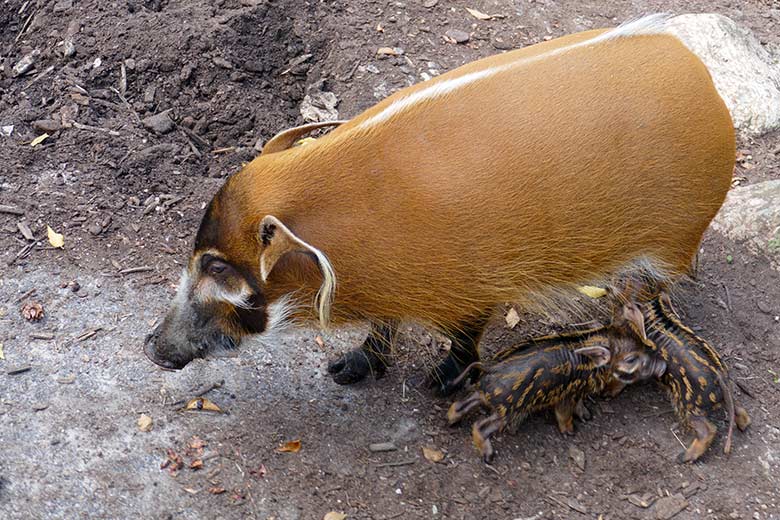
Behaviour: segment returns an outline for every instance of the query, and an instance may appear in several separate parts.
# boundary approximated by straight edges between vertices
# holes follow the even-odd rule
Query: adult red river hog
[[[288,130],[267,144],[262,154],[226,181],[207,208],[170,312],[145,342],[145,352],[153,362],[176,369],[218,347],[235,347],[242,337],[274,330],[291,318],[318,318],[322,325],[367,319],[373,326],[364,344],[329,365],[336,383],[347,384],[384,370],[385,347],[400,320],[411,320],[439,328],[453,339],[450,354],[428,377],[432,385],[445,394],[453,390],[452,380],[479,357],[477,343],[492,312],[504,302],[554,301],[580,284],[596,283],[639,267],[661,280],[672,280],[688,271],[705,229],[720,207],[729,188],[735,156],[735,137],[730,115],[703,63],[676,38],[664,33],[667,16],[652,15],[609,30],[586,31],[477,61],[395,94],[313,142],[293,148],[289,145],[308,128]]]

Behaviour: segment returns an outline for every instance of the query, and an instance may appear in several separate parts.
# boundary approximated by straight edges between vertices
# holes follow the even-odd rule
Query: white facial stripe
[[[462,76],[434,83],[428,87],[415,92],[396,101],[379,113],[362,122],[357,128],[367,129],[385,121],[412,106],[427,100],[437,98],[470,84],[495,75],[518,66],[525,65],[557,55],[576,48],[592,45],[615,39],[643,34],[659,34],[665,30],[669,15],[661,13],[651,15],[623,24],[618,27],[601,34],[591,39],[579,42],[566,47],[561,47],[542,54],[518,60],[516,62],[469,73]]]
[[[191,282],[189,274],[186,268],[181,272],[179,283],[177,289],[176,295],[174,301],[175,306],[180,306],[185,305],[189,297],[190,288]]]
[[[208,302],[213,301],[229,303],[235,307],[247,309],[251,307],[249,300],[252,293],[249,287],[245,285],[237,292],[232,292],[226,289],[213,280],[206,278],[201,281],[198,285],[195,296],[200,302]]]

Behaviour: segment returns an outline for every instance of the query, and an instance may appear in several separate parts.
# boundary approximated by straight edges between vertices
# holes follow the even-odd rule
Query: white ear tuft
[[[320,322],[323,327],[327,327],[330,320],[331,308],[335,296],[336,286],[336,275],[331,263],[323,252],[304,241],[291,232],[278,218],[268,215],[262,219],[259,229],[259,236],[262,246],[262,251],[260,257],[260,263],[261,279],[265,282],[279,259],[288,252],[295,251],[304,251],[314,255],[322,275],[323,279],[315,300]]]

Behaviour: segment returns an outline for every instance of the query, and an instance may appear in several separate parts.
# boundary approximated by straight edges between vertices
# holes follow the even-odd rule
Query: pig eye
[[[219,276],[223,275],[230,269],[230,265],[216,257],[209,255],[204,255],[202,262],[205,273],[211,276]]]
[[[208,274],[212,275],[216,275],[221,274],[226,270],[227,266],[222,262],[215,260],[209,264],[207,270]]]

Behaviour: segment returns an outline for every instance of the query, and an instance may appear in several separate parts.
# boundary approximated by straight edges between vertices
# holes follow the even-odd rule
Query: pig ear
[[[599,346],[593,346],[591,347],[585,347],[575,350],[575,353],[588,358],[594,363],[595,368],[603,367],[608,364],[611,358],[610,351],[606,348]]]
[[[347,122],[347,120],[331,121],[312,123],[291,128],[283,131],[271,138],[262,148],[262,155],[266,155],[286,150],[292,147],[295,142],[305,135],[316,129],[340,125]]]
[[[330,262],[323,252],[299,238],[274,216],[268,215],[262,219],[259,228],[259,238],[261,242],[260,267],[262,281],[266,282],[277,261],[285,254],[289,252],[298,251],[309,253],[315,258],[323,278],[320,288],[315,301],[318,310],[320,321],[323,327],[327,326],[330,316],[330,307],[334,297],[336,285],[335,273]]]
[[[634,303],[626,303],[622,309],[623,317],[629,324],[634,333],[635,333],[644,341],[647,339],[644,321],[644,317],[638,306]]]

